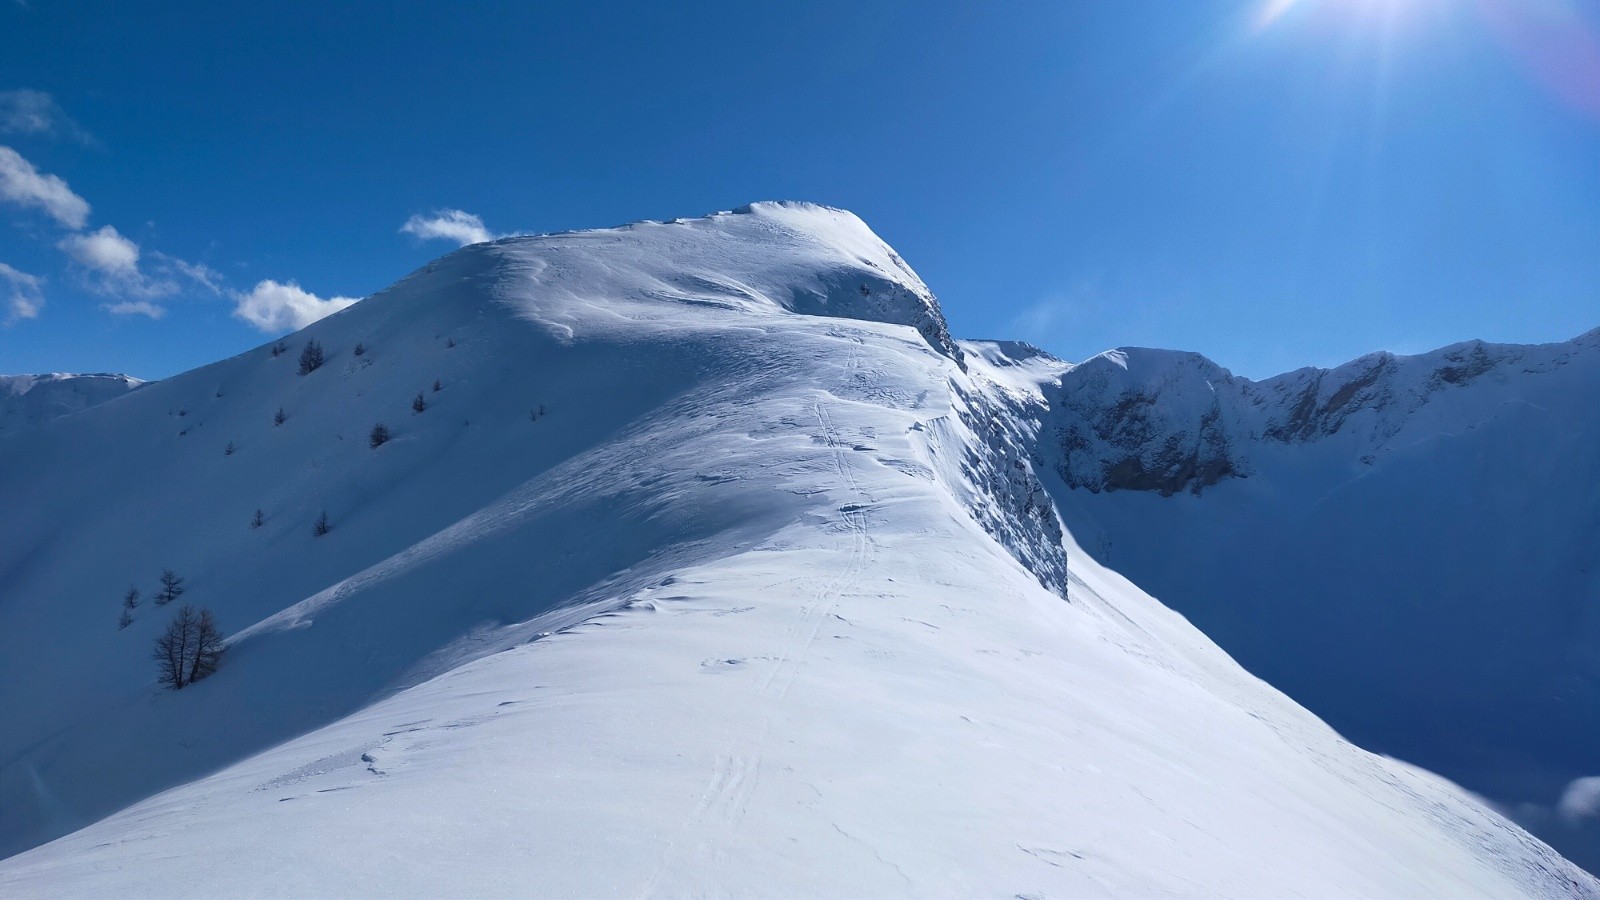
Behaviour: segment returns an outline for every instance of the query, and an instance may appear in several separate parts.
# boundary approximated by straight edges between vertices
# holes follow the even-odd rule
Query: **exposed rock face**
[[[976,439],[965,442],[960,468],[975,495],[970,501],[973,514],[985,530],[1052,592],[1065,597],[1068,583],[1067,560],[1063,547],[1063,528],[1049,494],[1034,472],[1032,455],[1038,419],[1043,410],[1017,403],[1001,391],[969,392],[956,385],[955,394],[963,405],[957,407],[957,417]]]
[[[1170,495],[1187,489],[1196,493],[1226,477],[1244,474],[1231,446],[1224,402],[1235,381],[1231,374],[1197,354],[1134,349],[1104,353],[1064,373],[1058,390],[1051,399],[1051,417],[1061,455],[1054,466],[1068,485],[1093,490],[1141,490]]]
[[[1337,432],[1351,413],[1361,408],[1382,408],[1392,398],[1386,386],[1378,384],[1393,367],[1395,357],[1384,352],[1360,359],[1342,369],[1362,366],[1345,380],[1326,370],[1310,370],[1303,382],[1298,384],[1287,375],[1272,381],[1270,390],[1279,397],[1289,393],[1295,400],[1285,415],[1280,408],[1272,410],[1261,436],[1266,439],[1287,442],[1306,441]],[[1292,386],[1299,389],[1292,393],[1286,389]]]

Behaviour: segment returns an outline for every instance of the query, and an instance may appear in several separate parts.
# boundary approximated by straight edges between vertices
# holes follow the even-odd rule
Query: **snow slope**
[[[0,535],[0,854],[0,894],[161,895],[1073,895],[1600,896],[1599,883],[1444,780],[1361,750],[1238,666],[1185,621],[1094,560],[1065,535],[1029,458],[1040,419],[1019,367],[952,343],[927,288],[853,215],[806,204],[764,204],[706,218],[473,245],[293,337],[279,358],[263,347],[0,442]],[[157,691],[146,653],[167,612],[142,605],[128,630],[116,630],[117,602],[130,580],[148,586],[169,566],[234,635],[219,674],[178,693]],[[298,377],[294,354],[313,337],[329,351],[324,368]],[[374,450],[366,434],[380,420],[395,438]],[[316,538],[310,525],[326,509],[333,530]]]
[[[55,374],[0,376],[0,434],[36,425],[118,397],[144,384],[141,380],[124,375],[102,374]]]
[[[1600,772],[1600,453],[1600,329],[1564,343],[1532,347],[1469,342],[1413,357],[1376,353],[1332,370],[1304,369],[1258,383],[1236,377],[1199,355],[1135,348],[1109,352],[1075,367],[1054,361],[1033,379],[1051,404],[1042,455],[1068,525],[1085,547],[1189,618],[1250,670],[1306,705],[1356,742],[1439,772],[1501,804],[1578,861],[1600,872],[1600,811],[1556,813],[1562,795]]]

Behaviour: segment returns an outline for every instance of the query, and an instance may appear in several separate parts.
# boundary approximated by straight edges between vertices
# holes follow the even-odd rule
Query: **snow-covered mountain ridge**
[[[1264,442],[1305,443],[1345,434],[1364,462],[1384,452],[1425,406],[1480,379],[1504,385],[1521,376],[1550,373],[1600,352],[1600,328],[1565,343],[1537,346],[1466,342],[1412,357],[1376,352],[1332,369],[1305,368],[1258,382],[1238,377],[1200,354],[1142,348],[1111,350],[1076,366],[1058,363],[1060,373],[1070,372],[1052,397],[1059,445],[1068,450],[1059,472],[1068,486],[1099,490],[1152,490],[1166,495],[1185,490],[1197,493],[1227,477],[1247,477],[1253,469],[1250,447]],[[1493,407],[1481,407],[1479,415],[1492,415]]]
[[[1186,622],[1083,551],[1061,524],[1035,457],[1049,408],[1031,381],[1042,360],[1014,362],[1002,346],[952,343],[927,287],[854,215],[802,204],[758,204],[736,214],[472,245],[286,340],[287,354],[264,346],[0,441],[0,810],[0,894],[812,895],[1105,895],[1600,896],[1595,880],[1443,779],[1363,751],[1238,666]],[[170,611],[143,603],[118,631],[118,603],[130,583],[147,588],[165,567],[185,576],[189,600],[212,609],[233,643],[218,673],[177,693],[158,689],[147,653]],[[321,368],[297,375],[296,354],[313,339],[326,351]],[[382,422],[392,437],[374,448],[368,432]]]
[[[0,433],[36,425],[89,407],[122,395],[144,384],[140,379],[118,374],[52,374],[0,376]]]

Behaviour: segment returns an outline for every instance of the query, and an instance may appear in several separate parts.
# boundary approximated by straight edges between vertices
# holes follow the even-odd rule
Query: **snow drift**
[[[807,204],[764,204],[704,218],[468,246],[287,340],[288,354],[263,347],[0,441],[0,749],[0,893],[155,894],[1175,895],[1188,893],[1600,897],[1600,883],[1442,779],[1363,751],[1234,663],[1196,630],[1080,549],[1063,529],[1032,459],[1041,421],[1037,367],[990,345],[956,345],[924,284],[854,215]],[[140,606],[127,630],[114,625],[122,593],[172,567],[233,636],[220,672],[177,693],[157,690],[147,650],[171,609]],[[326,349],[323,367],[298,376],[294,356],[309,339]],[[382,422],[394,437],[373,449],[366,436]]]

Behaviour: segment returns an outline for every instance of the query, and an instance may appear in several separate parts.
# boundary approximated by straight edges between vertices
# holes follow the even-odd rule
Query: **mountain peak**
[[[800,201],[767,201],[696,218],[642,221],[616,227],[507,238],[462,248],[377,296],[411,294],[430,306],[465,280],[483,284],[519,318],[531,319],[572,338],[625,321],[701,320],[714,310],[759,315],[790,313],[910,326],[937,352],[965,365],[935,297],[909,265],[856,215],[847,211]]]

